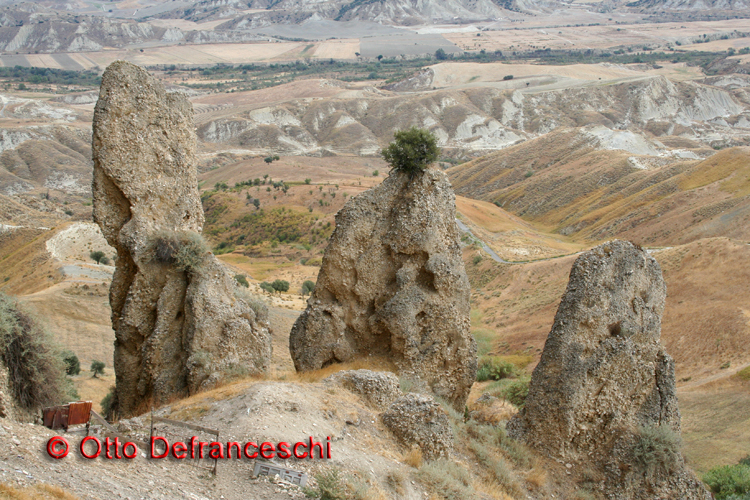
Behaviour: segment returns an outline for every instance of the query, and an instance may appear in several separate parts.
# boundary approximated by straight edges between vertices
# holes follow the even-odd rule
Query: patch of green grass
[[[740,379],[747,381],[750,381],[750,365],[743,369],[738,372],[737,375]]]

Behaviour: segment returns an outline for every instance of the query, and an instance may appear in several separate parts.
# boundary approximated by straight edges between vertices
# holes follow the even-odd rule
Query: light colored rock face
[[[8,371],[2,359],[0,359],[0,418],[15,419],[15,403],[14,403],[9,383]]]
[[[389,409],[381,415],[384,423],[403,444],[407,446],[417,445],[422,451],[424,458],[432,460],[442,457],[448,457],[453,450],[454,438],[448,416],[438,403],[429,396],[411,393],[398,399],[390,405]]]
[[[171,263],[157,261],[151,243],[159,232],[169,231],[178,234],[195,234],[201,231],[204,218],[198,192],[195,159],[196,140],[191,105],[182,94],[166,94],[162,85],[144,70],[127,62],[115,61],[104,73],[93,122],[93,149],[94,169],[93,192],[94,217],[109,244],[117,249],[116,269],[110,291],[113,327],[116,333],[115,350],[116,392],[120,415],[127,416],[154,404],[161,404],[176,396],[183,396],[211,386],[222,378],[222,373],[229,368],[250,373],[264,371],[268,365],[271,349],[268,323],[259,321],[248,304],[235,298],[235,283],[211,253],[203,253],[201,266],[184,270]]]
[[[362,397],[366,400],[373,406],[377,408],[385,408],[396,399],[402,395],[399,385],[399,380],[394,374],[387,372],[378,372],[362,369],[360,370],[354,370],[338,372],[324,379],[324,382],[329,382],[338,384]]]
[[[440,171],[428,170],[412,179],[403,174],[392,174],[380,185],[350,200],[336,216],[336,229],[326,250],[316,286],[306,309],[295,323],[290,336],[290,350],[297,371],[315,370],[329,364],[369,355],[387,356],[397,364],[402,374],[416,382],[419,390],[430,390],[462,409],[476,374],[476,344],[469,331],[470,289],[461,258],[458,229],[455,220],[455,197],[447,177]]]
[[[601,483],[608,498],[710,498],[707,492],[685,467],[680,452],[666,469],[643,470],[638,461],[636,448],[644,429],[667,428],[667,433],[679,437],[680,418],[675,391],[674,363],[660,342],[660,325],[666,297],[666,288],[658,262],[641,249],[628,242],[612,241],[581,255],[573,265],[568,286],[557,313],[538,366],[534,370],[525,407],[507,424],[510,435],[554,458],[573,464],[575,471],[588,467],[601,471],[606,480]]]

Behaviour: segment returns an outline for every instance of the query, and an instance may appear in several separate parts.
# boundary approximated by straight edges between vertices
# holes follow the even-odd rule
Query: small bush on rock
[[[394,140],[380,153],[394,171],[407,173],[412,177],[426,169],[439,158],[440,150],[437,144],[437,139],[429,130],[413,127],[407,130],[397,131],[394,135]]]
[[[190,271],[199,270],[209,249],[203,237],[198,233],[191,231],[158,231],[151,239],[150,243],[154,258],[158,262],[165,264],[171,264],[184,271]]]
[[[673,471],[680,457],[681,440],[679,435],[666,425],[640,426],[637,431],[637,437],[633,451],[634,463],[648,476],[668,474]]]

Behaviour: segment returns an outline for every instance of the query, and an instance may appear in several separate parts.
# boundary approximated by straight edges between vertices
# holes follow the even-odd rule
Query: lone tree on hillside
[[[407,173],[411,177],[427,169],[429,165],[437,161],[439,157],[440,149],[437,144],[437,138],[428,130],[415,127],[409,129],[395,132],[394,139],[381,153],[385,160],[394,171]]]
[[[97,250],[98,251],[94,251],[90,252],[90,258],[95,261],[99,264],[103,262],[101,261],[106,258],[105,254],[103,251]],[[108,263],[108,258],[107,261]]]
[[[93,377],[97,379],[97,375],[103,375],[104,373],[105,363],[100,361],[94,360],[91,364],[91,372],[93,372]]]

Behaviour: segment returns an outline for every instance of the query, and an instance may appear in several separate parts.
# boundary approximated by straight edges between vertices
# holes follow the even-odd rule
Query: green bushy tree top
[[[437,139],[429,130],[412,127],[407,130],[397,131],[394,135],[394,141],[381,151],[381,155],[394,171],[407,173],[412,177],[416,174],[425,170],[431,164],[437,161],[440,153],[440,149],[437,144]]]

